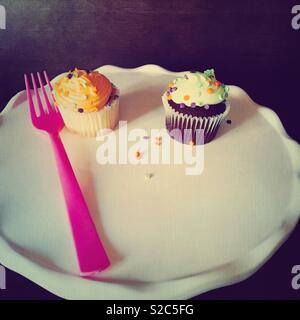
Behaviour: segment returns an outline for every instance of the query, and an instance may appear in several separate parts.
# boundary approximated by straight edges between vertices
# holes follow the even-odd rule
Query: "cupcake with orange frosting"
[[[107,77],[97,71],[89,71],[75,69],[62,77],[56,82],[53,89],[53,93],[55,104],[59,109],[67,128],[72,131],[79,134],[92,137],[96,136],[99,131],[103,129],[113,129],[116,125],[118,121],[119,109],[119,90],[111,83]]]

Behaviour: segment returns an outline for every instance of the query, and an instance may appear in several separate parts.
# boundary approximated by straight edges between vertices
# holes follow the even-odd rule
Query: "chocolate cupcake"
[[[229,88],[216,79],[213,68],[202,73],[197,71],[186,73],[183,77],[179,77],[169,84],[168,90],[163,94],[162,99],[166,114],[166,127],[171,137],[184,143],[195,144],[204,144],[210,142],[215,136],[223,120],[229,111],[230,107],[228,100],[227,101]]]

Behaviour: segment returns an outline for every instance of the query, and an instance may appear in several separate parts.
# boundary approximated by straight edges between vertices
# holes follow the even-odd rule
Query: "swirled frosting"
[[[56,82],[53,89],[53,93],[56,104],[59,108],[71,108],[79,112],[94,112],[103,108],[107,103],[113,90],[111,82],[103,75],[96,71],[89,72],[75,68],[73,71],[64,76]]]
[[[213,105],[222,102],[227,99],[228,95],[229,88],[216,79],[215,74],[213,69],[202,72],[198,72],[198,71],[186,73],[183,77],[179,77],[169,84],[169,88],[166,94],[168,99],[173,101],[178,104],[182,104],[188,107],[203,107],[206,105]]]

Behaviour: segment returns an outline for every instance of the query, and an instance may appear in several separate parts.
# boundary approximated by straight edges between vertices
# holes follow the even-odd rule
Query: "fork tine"
[[[55,111],[52,106],[50,102],[46,91],[44,85],[42,81],[41,76],[39,72],[37,72],[38,79],[39,81],[40,87],[42,90],[46,103],[49,113]]]
[[[31,92],[31,91],[28,78],[26,74],[24,74],[25,85],[26,87],[27,97],[29,105],[30,112],[32,121],[34,121],[34,118],[35,120],[37,116],[36,114],[32,97]]]
[[[52,92],[53,90],[53,88],[49,79],[47,72],[44,70],[43,72],[48,86],[51,92],[51,96],[54,103],[53,108],[56,109],[54,110],[58,112],[59,111],[55,103],[55,100]]]
[[[44,114],[45,113],[42,103],[38,90],[35,79],[33,73],[31,73],[31,77],[34,89],[35,94],[36,96],[39,109],[40,113],[40,116]]]
[[[53,90],[53,88],[50,82],[48,75],[46,71],[43,72],[47,83],[51,91]]]

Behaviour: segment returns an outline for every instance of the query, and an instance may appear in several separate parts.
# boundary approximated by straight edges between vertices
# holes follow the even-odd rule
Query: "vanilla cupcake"
[[[208,143],[214,138],[223,120],[229,111],[230,107],[227,99],[229,88],[216,79],[215,74],[213,69],[203,72],[187,72],[183,77],[179,77],[169,84],[169,88],[164,94],[162,98],[166,114],[166,128],[172,137],[184,143],[197,144]]]
[[[84,136],[95,137],[100,130],[105,129],[113,129],[116,125],[118,121],[119,109],[119,90],[103,75],[96,71],[89,72],[75,68],[73,71],[60,78],[55,84],[53,89],[53,93],[55,104],[59,109],[67,128],[73,132],[80,134]]]

